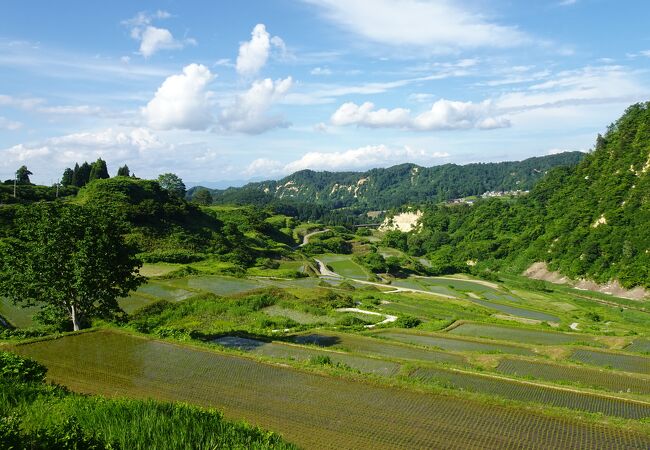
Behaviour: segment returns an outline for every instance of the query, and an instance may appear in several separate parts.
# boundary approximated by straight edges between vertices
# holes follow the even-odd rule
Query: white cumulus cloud
[[[140,42],[139,53],[147,59],[160,50],[169,50],[180,49],[188,45],[196,45],[196,40],[192,38],[186,38],[182,40],[176,39],[168,29],[150,25],[154,19],[166,19],[172,16],[168,12],[160,10],[153,14],[149,14],[141,12],[131,19],[121,22],[130,28],[130,34],[132,38]]]
[[[252,134],[258,134],[273,128],[287,126],[288,124],[282,116],[269,114],[270,109],[274,103],[283,98],[292,86],[293,81],[291,77],[283,79],[273,80],[269,78],[253,82],[249,90],[236,96],[234,100],[222,110],[219,122],[222,129],[229,131],[234,131]]]
[[[276,36],[271,37],[264,24],[257,24],[253,29],[251,33],[251,39],[240,44],[238,56],[236,62],[236,69],[239,74],[243,76],[253,76],[258,73],[268,60],[270,52],[272,46],[278,49],[282,54],[286,54],[286,46],[284,42],[280,37]]]
[[[454,101],[441,99],[433,103],[431,109],[414,116],[409,109],[400,108],[390,109],[375,109],[375,105],[369,101],[360,105],[350,102],[343,104],[331,117],[331,123],[338,126],[355,125],[373,128],[398,128],[421,131],[480,128],[485,129],[501,128],[510,126],[510,122],[505,117],[497,115],[491,101],[484,101],[479,103]]]
[[[201,130],[207,129],[214,121],[211,109],[212,92],[207,89],[214,76],[207,67],[197,64],[191,64],[184,67],[182,73],[170,76],[166,79],[158,89],[153,99],[140,111],[150,127],[157,129],[178,129]]]

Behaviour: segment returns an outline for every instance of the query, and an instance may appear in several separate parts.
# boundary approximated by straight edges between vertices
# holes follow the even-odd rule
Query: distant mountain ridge
[[[522,161],[490,163],[476,163],[464,165],[448,164],[430,167],[424,167],[409,163],[383,168],[372,169],[364,172],[318,172],[310,170],[302,170],[281,179],[250,183],[240,188],[216,189],[211,191],[214,203],[227,204],[261,204],[277,200],[286,200],[323,205],[334,208],[349,207],[360,207],[366,209],[385,209],[398,207],[407,204],[449,200],[455,198],[481,194],[490,191],[529,190],[548,170],[560,166],[572,166],[578,164],[586,155],[581,152],[566,152],[559,154],[529,158]],[[200,188],[196,187],[187,192],[190,198]]]

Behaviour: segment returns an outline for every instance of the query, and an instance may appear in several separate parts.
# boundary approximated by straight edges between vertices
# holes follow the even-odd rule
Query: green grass
[[[7,416],[14,414],[21,418],[22,432],[32,433],[37,430],[51,430],[63,424],[66,419],[73,418],[85,433],[95,435],[99,440],[116,444],[122,449],[138,450],[159,449],[203,449],[226,448],[293,449],[293,445],[286,443],[277,435],[240,422],[226,421],[220,412],[212,409],[205,409],[185,404],[161,402],[150,400],[110,399],[66,393],[59,389],[40,384],[0,384],[0,415]]]
[[[537,379],[560,383],[570,383],[593,388],[606,390],[612,392],[626,392],[650,395],[650,378],[646,378],[608,370],[591,368],[582,366],[564,365],[548,362],[503,358],[495,370],[504,374]]]
[[[512,345],[487,343],[464,339],[459,339],[438,335],[419,333],[411,333],[395,331],[380,331],[375,334],[385,338],[407,343],[439,348],[450,351],[467,352],[500,353],[508,353],[524,355],[534,355],[532,351],[524,347],[520,347]]]
[[[643,403],[567,390],[561,390],[550,387],[492,377],[478,374],[464,373],[449,370],[429,368],[419,368],[410,375],[421,380],[432,382],[457,389],[493,395],[517,401],[538,403],[556,407],[560,407],[630,419],[640,419],[650,417],[650,403]]]
[[[273,305],[264,309],[261,311],[270,316],[277,316],[286,317],[300,324],[332,324],[337,320],[336,317],[324,314],[322,315],[318,315],[290,308],[285,308],[277,305]]]
[[[529,344],[557,345],[582,342],[588,342],[593,340],[591,336],[587,335],[571,334],[539,330],[478,323],[464,323],[449,331],[449,333],[459,335],[524,343]]]
[[[650,375],[650,358],[638,356],[613,353],[609,352],[604,352],[587,349],[576,349],[570,356],[570,360],[581,362],[587,364],[608,367],[628,372],[646,374]]]
[[[515,442],[522,448],[649,448],[650,436],[613,426],[576,420],[568,415],[553,417],[522,408],[513,408],[455,396],[394,388],[347,379],[318,375],[238,357],[111,332],[96,332],[18,346],[15,351],[34,358],[48,366],[50,380],[83,393],[183,401],[223,410],[226,418],[241,420],[279,432],[284,438],[304,448],[362,448],[385,449],[443,448],[452,444],[457,448],[503,448],[504,443]]]

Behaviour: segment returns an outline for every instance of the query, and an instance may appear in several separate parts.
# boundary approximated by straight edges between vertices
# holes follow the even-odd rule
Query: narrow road
[[[314,259],[317,263],[319,267],[319,271],[321,275],[322,276],[338,278],[342,278],[340,275],[328,269],[325,263],[322,261],[318,259],[314,258]]]
[[[307,234],[303,237],[303,242],[297,247],[302,247],[308,244],[309,240],[312,236],[330,231],[329,229],[323,229],[325,230],[320,230],[312,232]]]
[[[360,308],[338,308],[337,311],[342,312],[354,312],[371,315],[375,315],[380,316],[386,318],[382,321],[374,324],[363,326],[366,328],[373,328],[379,325],[395,322],[398,318],[397,316],[371,311],[359,309]]]
[[[393,290],[385,293],[391,293],[408,292],[425,294],[452,299],[457,299],[457,297],[440,293],[436,293],[429,291],[416,289],[397,286],[392,286],[380,283],[343,277],[327,268],[326,264],[321,261],[321,260],[314,258],[318,265],[321,276],[336,278],[344,278],[347,280],[357,283],[387,288],[392,288]]]

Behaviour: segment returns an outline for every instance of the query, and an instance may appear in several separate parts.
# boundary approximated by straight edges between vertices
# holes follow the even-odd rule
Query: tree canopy
[[[42,202],[20,208],[16,215],[16,235],[0,241],[0,294],[23,306],[37,305],[41,307],[41,317],[66,318],[71,321],[74,329],[78,330],[88,320],[94,317],[110,317],[121,311],[116,300],[139,286],[145,280],[137,273],[141,263],[136,257],[136,249],[124,242],[121,223],[99,208],[59,202]]]
[[[16,172],[16,182],[19,184],[30,184],[30,180],[29,176],[34,174],[24,165],[23,164]]]
[[[185,185],[180,177],[175,174],[171,173],[165,173],[160,175],[157,179],[158,182],[163,189],[178,197],[183,198],[185,195],[186,189]]]

